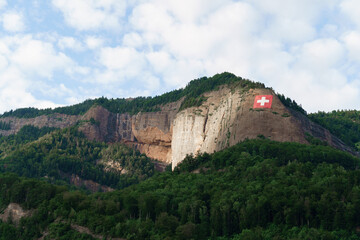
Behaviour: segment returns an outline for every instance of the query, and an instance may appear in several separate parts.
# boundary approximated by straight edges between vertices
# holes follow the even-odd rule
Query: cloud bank
[[[310,112],[321,110],[326,111],[337,109],[360,109],[360,82],[360,11],[358,0],[328,0],[312,1],[278,0],[270,1],[252,0],[234,1],[228,0],[196,1],[134,0],[130,1],[102,0],[54,0],[46,4],[33,5],[34,12],[2,0],[0,6],[2,28],[0,38],[0,112],[24,106],[49,107],[75,103],[91,97],[123,97],[160,94],[184,86],[192,79],[227,71],[242,77],[261,82],[294,99]]]

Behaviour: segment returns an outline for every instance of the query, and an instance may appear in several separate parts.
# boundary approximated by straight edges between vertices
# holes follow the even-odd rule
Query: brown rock
[[[64,128],[72,126],[76,124],[76,123],[80,118],[80,116],[72,115],[68,115],[55,113],[55,114],[48,115],[44,115],[34,118],[23,118],[9,117],[1,118],[0,121],[10,123],[11,130],[0,130],[0,135],[7,136],[12,134],[16,134],[22,127],[26,125],[30,125],[41,128],[43,127],[47,127]]]
[[[282,103],[272,89],[251,89],[247,91],[241,88],[231,89],[225,86],[216,91],[209,92],[204,94],[207,99],[201,106],[188,108],[179,112],[182,100],[161,106],[161,112],[141,112],[135,115],[125,114],[114,114],[100,106],[94,106],[83,116],[71,116],[56,114],[29,119],[5,118],[0,120],[11,123],[11,131],[0,131],[0,134],[13,134],[26,124],[31,124],[39,127],[50,126],[63,128],[73,125],[79,120],[83,121],[79,128],[89,139],[108,142],[122,142],[137,149],[151,158],[157,159],[165,163],[172,163],[174,168],[188,154],[194,154],[205,152],[211,153],[236,144],[247,138],[252,139],[261,135],[272,140],[283,142],[287,141],[291,142],[308,143],[305,137],[306,132],[326,142],[330,145],[339,149],[351,152],[350,148],[324,128],[312,122],[303,114],[287,108]],[[254,101],[256,95],[273,95],[272,109],[252,109]]]

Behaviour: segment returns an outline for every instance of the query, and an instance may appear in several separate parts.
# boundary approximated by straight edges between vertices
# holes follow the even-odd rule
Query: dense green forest
[[[352,147],[358,151],[360,151],[360,111],[354,110],[342,110],[340,111],[333,111],[328,113],[322,112],[315,113],[309,114],[309,118],[314,121],[328,129],[335,135],[337,136],[348,145]]]
[[[55,130],[57,130],[55,128],[47,127],[39,128],[29,125],[24,125],[26,126],[22,127],[18,133],[7,136],[1,136],[0,134],[0,158],[2,158],[4,154],[6,154],[17,149],[18,149],[25,144],[30,142],[36,140],[42,136]]]
[[[100,105],[114,113],[123,113],[127,112],[133,114],[140,112],[148,112],[160,110],[158,106],[159,105],[177,101],[184,97],[184,100],[182,104],[181,109],[193,106],[198,106],[205,100],[201,95],[204,93],[215,89],[221,85],[227,84],[248,89],[253,88],[261,88],[265,87],[263,83],[254,82],[238,77],[233,74],[225,72],[221,74],[217,74],[210,78],[204,77],[190,81],[185,88],[176,90],[154,97],[139,97],[132,99],[116,98],[118,99],[108,99],[103,97],[92,100],[87,100],[82,103],[71,106],[55,108],[56,109],[48,109],[24,108],[10,111],[0,115],[0,118],[5,117],[33,118],[42,115],[46,115],[55,113],[59,113],[71,115],[78,115],[83,114],[89,110],[93,105]]]
[[[89,235],[81,234],[74,230],[74,226],[80,225],[88,228],[93,234],[130,239],[306,239],[360,239],[357,230],[360,220],[360,180],[359,159],[353,156],[326,146],[304,145],[293,143],[281,143],[263,139],[249,140],[214,154],[203,154],[197,157],[188,156],[173,172],[158,173],[141,183],[114,192],[89,194],[79,191],[69,191],[66,187],[53,185],[37,180],[22,178],[10,173],[0,175],[0,209],[4,209],[11,202],[20,204],[24,209],[36,209],[31,217],[22,219],[18,227],[7,223],[0,223],[0,235],[5,239],[28,239],[39,238],[44,232],[48,234],[45,239],[94,239]]]
[[[45,177],[52,182],[56,182],[60,180],[66,180],[66,174],[75,174],[85,180],[93,180],[94,182],[114,188],[122,188],[138,182],[147,178],[154,174],[154,165],[149,158],[139,152],[120,144],[116,144],[108,145],[104,143],[89,141],[74,127],[67,129],[54,131],[54,128],[38,128],[31,126],[25,126],[15,135],[0,138],[0,172],[14,172],[22,176],[37,178],[41,178]],[[109,171],[105,169],[104,163],[111,160],[118,163],[122,168],[126,169],[126,174],[122,174],[118,171]],[[52,134],[44,135],[47,133],[52,131]],[[97,164],[101,160],[102,164]]]

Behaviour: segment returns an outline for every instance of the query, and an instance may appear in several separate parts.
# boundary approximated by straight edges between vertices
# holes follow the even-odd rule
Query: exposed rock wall
[[[82,123],[79,129],[90,139],[109,142],[122,142],[130,146],[135,148],[149,157],[154,158],[167,163],[171,163],[172,123],[181,105],[181,100],[179,101],[162,106],[161,112],[151,112],[139,113],[132,116],[126,113],[124,114],[114,114],[100,106],[96,106],[92,108],[83,116],[82,120],[86,120],[86,122]],[[92,119],[95,121],[90,121]]]
[[[100,106],[94,107],[84,115],[83,120],[94,119],[96,123],[85,122],[80,128],[88,138],[110,142],[123,142],[145,154],[149,157],[154,158],[166,163],[172,163],[173,169],[188,154],[194,154],[205,152],[211,153],[236,144],[247,138],[255,138],[260,135],[273,140],[283,142],[287,141],[291,142],[308,143],[304,134],[308,133],[342,150],[351,151],[348,147],[322,127],[312,122],[305,116],[284,106],[271,89],[251,89],[247,92],[242,89],[230,89],[225,86],[216,91],[205,93],[206,100],[201,106],[188,108],[179,112],[181,101],[162,106],[162,111],[156,112],[139,113],[132,116],[128,114],[112,114]],[[256,95],[273,95],[272,107],[268,109],[253,109],[254,100]]]
[[[284,106],[271,89],[251,89],[247,91],[240,88],[230,89],[225,86],[216,91],[205,93],[206,100],[201,106],[188,108],[179,112],[182,100],[162,106],[160,112],[148,112],[131,115],[127,113],[121,114],[114,114],[100,106],[93,106],[84,116],[69,116],[61,114],[54,114],[50,116],[43,116],[31,119],[5,118],[0,119],[2,121],[11,123],[11,131],[0,131],[4,135],[15,133],[24,125],[29,124],[40,127],[46,126],[62,128],[70,126],[81,120],[80,129],[89,139],[108,142],[122,142],[136,149],[150,157],[166,163],[172,163],[173,169],[188,154],[194,154],[205,152],[211,153],[233,145],[247,138],[255,138],[260,135],[273,140],[285,142],[286,141],[304,143],[308,143],[306,139],[306,132],[326,142],[330,145],[350,152],[351,150],[337,138],[331,135],[329,131],[312,122],[305,116]],[[268,109],[253,109],[254,100],[256,95],[273,95],[272,107]]]
[[[81,117],[82,116],[70,115],[60,114],[56,113],[56,114],[47,115],[43,115],[35,118],[22,118],[10,117],[0,118],[0,121],[8,123],[10,123],[10,130],[0,130],[0,135],[6,136],[17,133],[23,126],[28,125],[32,125],[40,128],[45,127],[65,128],[74,125]]]
[[[235,90],[224,88],[218,91],[207,93],[208,100],[199,107],[194,107],[186,109],[178,113],[173,123],[172,154],[172,168],[182,161],[187,154],[195,154],[205,152],[211,153],[233,145],[247,138],[252,139],[261,135],[272,140],[284,142],[288,141],[291,142],[308,143],[305,137],[306,132],[324,141],[327,141],[331,146],[351,152],[351,150],[337,138],[324,128],[312,122],[305,116],[298,112],[289,109],[284,106],[273,91],[269,89],[252,89],[248,92],[244,92],[240,89]],[[254,100],[256,95],[273,95],[273,100],[271,109],[253,109]]]

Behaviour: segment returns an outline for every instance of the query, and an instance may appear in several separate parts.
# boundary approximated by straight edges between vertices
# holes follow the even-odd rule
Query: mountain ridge
[[[39,127],[49,127],[64,128],[77,125],[78,129],[90,140],[112,143],[121,142],[145,154],[150,158],[157,159],[167,164],[172,163],[173,168],[189,154],[195,155],[204,152],[212,153],[233,145],[248,138],[252,139],[261,136],[277,141],[283,142],[287,141],[308,144],[313,140],[320,142],[351,153],[356,154],[353,150],[323,127],[309,120],[305,112],[296,102],[276,93],[270,88],[265,88],[265,85],[246,80],[229,73],[222,73],[209,78],[203,78],[191,81],[185,89],[176,90],[153,98],[136,98],[131,100],[117,99],[108,100],[104,98],[94,100],[93,104],[83,115],[67,115],[56,111],[68,109],[70,113],[74,113],[76,109],[82,109],[89,104],[90,99],[73,107],[55,109],[50,113],[40,110],[35,114],[41,114],[33,118],[27,118],[35,113],[33,109],[23,118],[12,117],[10,112],[3,114],[0,119],[4,126],[10,125],[10,129],[0,130],[0,134],[5,135],[13,134],[20,130],[22,126],[29,124]],[[271,108],[253,109],[254,97],[258,95],[273,95],[273,102]],[[14,116],[26,110],[23,109],[13,111]],[[130,112],[123,112],[125,108]]]

